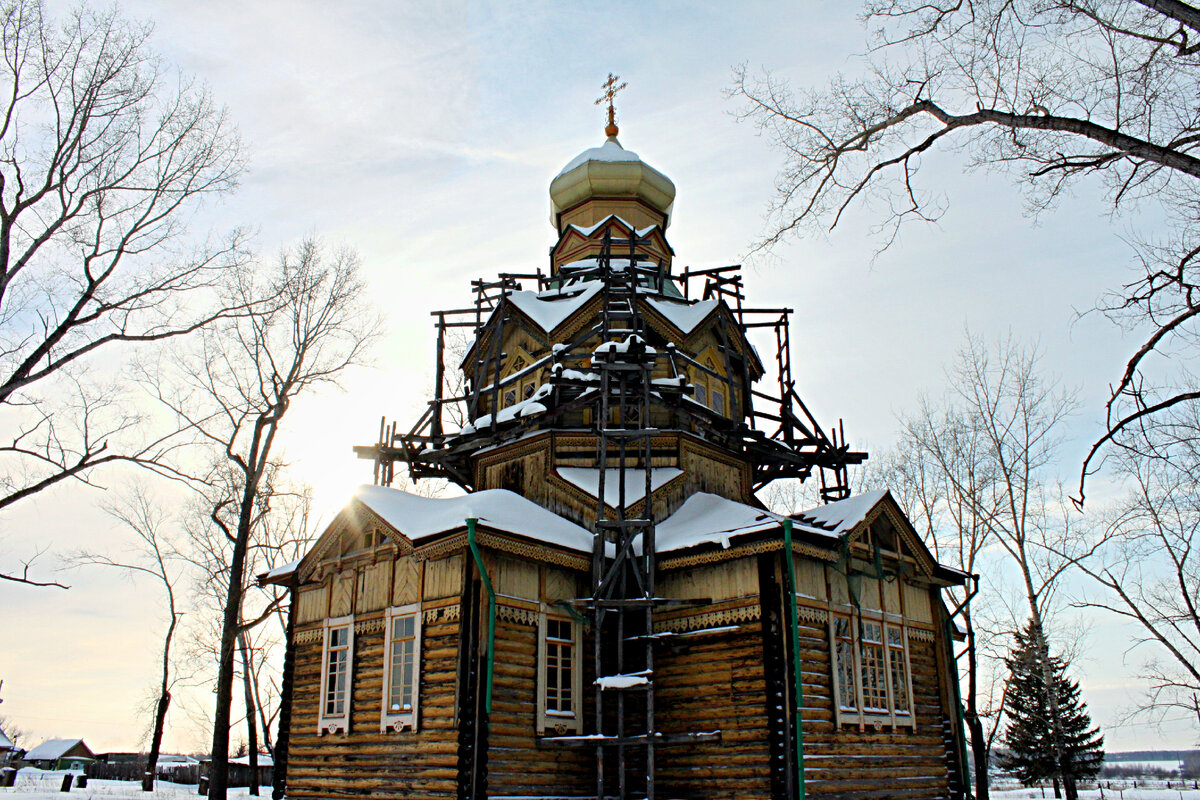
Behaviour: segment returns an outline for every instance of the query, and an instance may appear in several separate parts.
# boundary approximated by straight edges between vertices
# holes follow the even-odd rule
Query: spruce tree
[[[1011,719],[1005,733],[1005,743],[1011,752],[999,757],[1001,767],[1010,771],[1027,787],[1046,779],[1054,781],[1056,798],[1060,782],[1068,787],[1068,795],[1072,797],[1075,781],[1097,775],[1103,760],[1103,740],[1098,727],[1093,727],[1085,705],[1081,699],[1078,682],[1066,678],[1066,665],[1060,657],[1050,655],[1045,639],[1036,621],[1031,619],[1023,631],[1016,633],[1016,644],[1006,663],[1010,673],[1006,706]],[[1051,713],[1050,695],[1045,677],[1048,672],[1056,696],[1060,742],[1056,743]]]

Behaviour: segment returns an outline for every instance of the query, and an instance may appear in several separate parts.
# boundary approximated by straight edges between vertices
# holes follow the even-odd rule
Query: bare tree
[[[183,613],[177,608],[176,589],[182,576],[182,563],[170,529],[177,523],[143,486],[133,485],[125,495],[106,505],[106,511],[135,535],[133,546],[120,556],[86,551],[77,552],[68,559],[77,566],[101,566],[119,569],[132,577],[148,576],[161,587],[169,618],[163,637],[161,656],[161,677],[154,706],[148,757],[142,785],[143,791],[152,791],[157,769],[157,763],[174,684],[172,672],[172,643]]]
[[[283,467],[278,461],[271,461],[260,484],[259,499],[243,566],[242,607],[236,642],[240,673],[235,669],[235,679],[241,678],[245,714],[239,721],[230,716],[230,727],[244,723],[251,772],[256,776],[259,752],[275,753],[270,730],[279,713],[281,697],[273,655],[284,645],[287,623],[285,607],[286,591],[277,586],[259,587],[253,577],[299,558],[313,539],[314,529],[310,521],[311,493],[283,485]],[[195,679],[205,684],[216,681],[210,667],[220,660],[223,614],[228,597],[234,544],[225,531],[233,526],[232,518],[223,527],[212,524],[213,509],[222,506],[232,508],[240,492],[240,475],[220,461],[191,506],[188,519],[190,545],[188,558],[198,570],[196,601],[202,612],[196,616],[188,655]],[[252,776],[251,791],[258,791]]]
[[[939,560],[975,576],[986,573],[983,596],[973,595],[978,586],[951,594],[961,614],[966,634],[964,711],[976,767],[976,792],[981,799],[989,796],[987,766],[1004,710],[1003,661],[1006,639],[1031,615],[1042,625],[1055,600],[1055,591],[1071,557],[1059,554],[1073,538],[1072,522],[1051,475],[1060,441],[1060,425],[1076,406],[1072,395],[1039,374],[1037,350],[1024,350],[1011,339],[992,349],[970,334],[947,376],[949,388],[940,400],[924,399],[917,412],[901,420],[901,439],[883,471],[889,486],[926,537]],[[1013,568],[1019,579],[1024,610],[1004,608],[995,577]]]
[[[1078,180],[1092,178],[1102,183],[1115,215],[1144,202],[1159,204],[1172,228],[1166,239],[1140,241],[1138,275],[1101,302],[1101,310],[1144,337],[1114,384],[1107,405],[1107,432],[1096,441],[1082,467],[1079,494],[1099,452],[1124,430],[1177,405],[1196,403],[1200,392],[1155,371],[1153,356],[1193,347],[1200,317],[1200,205],[1195,200],[1200,172],[1200,108],[1194,103],[1194,88],[1200,76],[1200,9],[1176,0],[867,0],[865,13],[872,43],[862,79],[834,78],[826,88],[796,91],[768,75],[756,79],[739,69],[733,93],[744,100],[743,115],[755,121],[785,154],[770,226],[761,248],[808,227],[834,229],[853,205],[882,209],[882,243],[886,248],[906,220],[934,220],[944,211],[937,197],[919,182],[923,155],[937,149],[958,149],[970,165],[1007,170],[1025,187],[1033,210],[1050,207]]]
[[[1141,667],[1150,689],[1137,711],[1159,715],[1173,709],[1194,713],[1200,686],[1200,567],[1195,547],[1200,544],[1200,409],[1176,409],[1170,418],[1176,435],[1190,429],[1191,436],[1181,436],[1169,454],[1161,451],[1161,426],[1155,426],[1141,445],[1127,437],[1116,469],[1128,493],[1117,501],[1087,554],[1074,560],[1099,592],[1086,595],[1075,605],[1107,611],[1132,624],[1139,633],[1132,646],[1154,653]]]
[[[149,26],[128,22],[115,9],[99,12],[80,6],[59,22],[48,18],[39,0],[7,0],[0,4],[0,430],[0,510],[69,478],[89,482],[94,468],[119,460],[155,465],[170,451],[171,441],[150,433],[97,357],[121,353],[121,347],[159,341],[186,334],[246,309],[213,301],[211,291],[229,267],[244,261],[241,233],[187,247],[189,220],[202,199],[232,190],[243,168],[238,135],[204,88],[165,69],[149,45]],[[3,577],[32,584],[27,571]]]
[[[973,576],[973,584],[950,591],[955,610],[961,617],[967,643],[959,657],[965,670],[964,715],[974,759],[976,796],[982,800],[989,798],[988,764],[1003,712],[1003,691],[998,678],[999,653],[988,663],[983,650],[991,640],[986,624],[981,631],[976,611],[988,598],[979,596],[979,576],[987,562],[986,549],[1000,511],[996,505],[1003,493],[994,491],[995,472],[982,429],[972,422],[976,417],[949,399],[943,408],[924,398],[917,412],[901,420],[901,437],[896,450],[888,455],[885,471],[891,489],[940,561]]]
[[[222,583],[227,590],[222,609],[209,797],[220,800],[226,797],[230,715],[238,634],[254,622],[242,619],[248,561],[254,539],[270,509],[273,476],[278,473],[272,456],[280,426],[294,399],[322,385],[335,385],[344,370],[362,361],[379,328],[377,317],[365,308],[364,287],[359,278],[357,255],[344,249],[329,254],[316,239],[308,239],[292,250],[283,250],[272,269],[238,274],[226,297],[226,305],[250,306],[267,297],[271,301],[249,316],[221,320],[201,332],[197,352],[144,374],[160,400],[221,459],[206,489],[208,520],[228,548],[228,570]]]

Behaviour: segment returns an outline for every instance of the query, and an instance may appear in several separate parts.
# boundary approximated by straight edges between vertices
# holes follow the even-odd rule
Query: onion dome
[[[630,219],[630,206],[642,206],[647,222],[667,228],[675,196],[675,186],[669,178],[640,159],[636,153],[624,149],[616,137],[616,126],[610,123],[611,134],[601,146],[585,150],[568,163],[552,181],[550,187],[552,210],[551,222],[561,234],[566,224],[592,224],[611,213]],[[629,220],[640,225],[641,220]]]

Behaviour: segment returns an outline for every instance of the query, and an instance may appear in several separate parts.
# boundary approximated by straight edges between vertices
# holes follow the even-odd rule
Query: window
[[[420,679],[421,623],[419,603],[388,609],[385,619],[384,673],[381,724],[381,732],[416,729]]]
[[[579,661],[581,651],[580,626],[569,618],[548,614],[546,608],[539,618],[538,660],[539,668],[538,708],[538,733],[560,735],[570,732],[579,733],[583,729],[579,703],[582,692],[582,672]]]
[[[908,664],[903,632],[901,628],[893,625],[886,626],[888,641],[888,657],[890,673],[892,698],[895,713],[899,715],[909,715],[908,685],[909,681],[907,664]]]
[[[546,714],[574,716],[574,702],[572,680],[574,665],[574,643],[570,623],[564,620],[548,619],[546,625],[546,660],[545,664],[546,686]]]
[[[321,705],[318,720],[319,733],[343,732],[348,731],[352,694],[353,644],[353,617],[341,617],[327,620],[325,625],[322,665]]]
[[[909,658],[903,626],[868,617],[833,615],[830,632],[834,661],[833,675],[838,702],[837,717],[839,724],[852,723],[896,726],[913,724],[910,697]]]
[[[712,400],[711,409],[715,412],[721,415],[726,415],[724,396],[722,392],[714,388],[711,391]]]
[[[508,389],[503,393],[502,402],[502,407],[508,407],[514,405],[516,402],[516,389]]]
[[[695,394],[695,398],[697,402],[705,406],[708,405],[706,385],[698,382],[694,384]]]

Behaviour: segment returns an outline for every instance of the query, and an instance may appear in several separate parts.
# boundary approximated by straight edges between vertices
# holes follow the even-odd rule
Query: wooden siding
[[[656,657],[655,682],[656,716],[659,728],[667,734],[721,730],[721,739],[662,747],[658,751],[658,793],[665,797],[712,798],[770,798],[766,696],[760,625],[755,621],[740,625],[737,631],[685,640],[688,644],[665,647]]]
[[[813,798],[949,798],[948,772],[950,764],[944,732],[946,717],[940,696],[935,643],[909,637],[909,645],[916,730],[878,731],[852,723],[838,728],[834,722],[832,669],[827,622],[799,621],[804,699],[804,740],[806,789]]]
[[[456,620],[425,621],[423,629],[419,730],[380,734],[384,634],[382,629],[355,634],[350,729],[346,734],[317,735],[317,725],[322,647],[321,641],[300,643],[295,650],[295,672],[286,791],[290,798],[360,798],[369,793],[372,797],[396,798],[423,797],[436,798],[455,797],[457,747],[454,714],[458,624]]]

